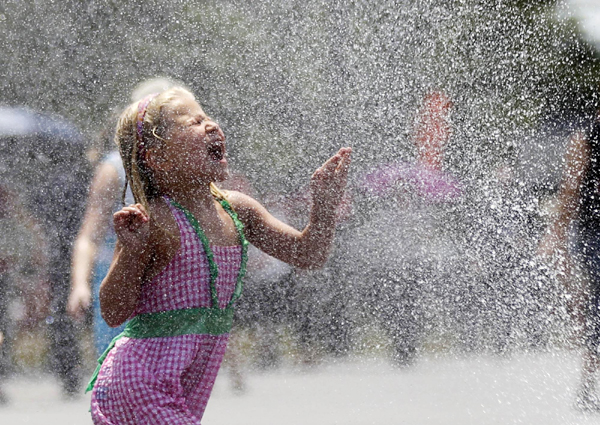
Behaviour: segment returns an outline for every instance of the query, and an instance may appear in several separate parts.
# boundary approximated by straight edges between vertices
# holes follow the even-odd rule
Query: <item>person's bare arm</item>
[[[118,172],[111,164],[104,163],[98,167],[90,187],[84,218],[78,234],[74,244],[71,265],[71,292],[68,300],[67,309],[70,314],[77,318],[81,318],[85,310],[89,307],[91,300],[90,280],[98,246],[105,235],[107,227],[110,223],[110,218],[115,200],[120,190]]]
[[[246,228],[246,235],[249,241],[266,253],[293,266],[306,269],[322,267],[327,260],[335,231],[335,214],[345,189],[350,161],[351,148],[343,148],[314,173],[311,179],[311,191],[313,198],[313,204],[310,216],[309,223],[304,230],[299,231],[275,218],[258,202],[249,196],[236,192],[231,192],[230,199]]]
[[[114,225],[118,238],[114,256],[108,273],[101,284],[99,297],[102,317],[110,327],[117,327],[126,321],[136,308],[141,291],[141,284],[152,254],[152,244],[150,240],[151,228],[149,217],[141,203],[126,207],[114,214]]]
[[[541,251],[548,254],[557,249],[562,250],[566,250],[567,240],[568,236],[567,231],[571,222],[575,217],[578,211],[578,206],[582,181],[589,164],[590,149],[587,138],[581,133],[576,133],[570,139],[565,153],[564,162],[565,167],[562,180],[556,201],[556,210],[549,224],[546,235],[543,242]]]
[[[557,277],[567,291],[567,309],[573,321],[584,328],[585,320],[586,291],[581,280],[574,278],[574,264],[568,249],[568,231],[570,224],[578,213],[578,209],[582,182],[590,162],[590,149],[589,142],[585,135],[577,133],[571,137],[565,155],[565,168],[562,181],[556,200],[556,208],[538,248],[538,255],[549,258],[554,269],[557,273]]]

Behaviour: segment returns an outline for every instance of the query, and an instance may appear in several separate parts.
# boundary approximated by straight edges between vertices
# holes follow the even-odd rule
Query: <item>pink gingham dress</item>
[[[215,335],[193,335],[139,339],[122,337],[104,360],[92,393],[91,407],[92,419],[95,424],[125,425],[130,424],[167,424],[172,425],[199,424],[204,412],[226,349],[229,334]],[[151,281],[143,284],[141,296],[134,315],[148,313],[211,306],[209,271],[208,261],[201,242],[183,213],[167,202],[179,228],[180,236],[180,248],[166,268]],[[219,272],[216,285],[220,308],[224,308],[231,299],[241,265],[241,246],[211,246]]]

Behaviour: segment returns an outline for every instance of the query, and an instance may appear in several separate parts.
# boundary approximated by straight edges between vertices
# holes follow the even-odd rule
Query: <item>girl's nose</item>
[[[205,129],[207,132],[211,132],[218,131],[219,129],[219,125],[215,122],[211,120],[208,120],[206,123]]]

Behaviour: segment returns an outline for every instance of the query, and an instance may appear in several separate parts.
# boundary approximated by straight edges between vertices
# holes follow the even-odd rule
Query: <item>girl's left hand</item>
[[[352,151],[350,147],[342,148],[313,173],[311,179],[310,186],[313,202],[317,207],[324,207],[328,205],[335,211],[343,196],[347,181],[348,172],[351,160],[350,156]]]

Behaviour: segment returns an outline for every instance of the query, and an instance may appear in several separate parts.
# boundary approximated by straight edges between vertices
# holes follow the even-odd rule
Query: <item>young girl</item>
[[[100,288],[101,313],[109,326],[118,326],[131,318],[123,333],[114,340],[100,359],[100,365],[88,388],[93,388],[91,407],[92,417],[95,424],[199,424],[203,414],[225,351],[233,314],[233,304],[241,295],[248,241],[269,254],[296,267],[315,268],[325,264],[334,234],[335,212],[345,188],[351,152],[351,148],[342,148],[312,175],[311,182],[313,205],[308,226],[300,232],[275,219],[263,206],[248,196],[235,191],[219,191],[213,182],[224,180],[228,174],[224,135],[219,126],[206,115],[191,93],[181,88],[174,88],[134,103],[124,112],[119,122],[116,137],[129,183],[137,203],[124,208],[113,216],[118,240],[110,269]]]

